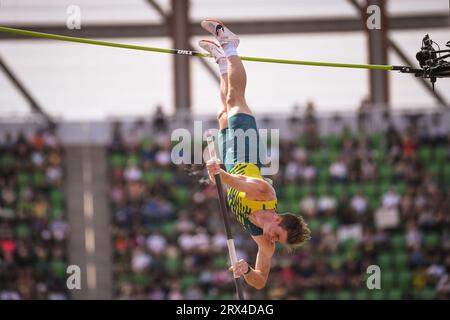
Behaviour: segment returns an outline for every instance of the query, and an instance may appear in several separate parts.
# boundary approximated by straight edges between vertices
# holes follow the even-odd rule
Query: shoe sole
[[[203,21],[211,21],[216,22],[222,25],[224,25],[223,22],[213,18],[208,18]]]
[[[208,22],[213,22],[217,23],[223,27],[223,28],[227,28],[226,27],[223,22],[220,21],[215,19],[206,19],[203,21]],[[227,29],[231,32],[232,34],[231,30]],[[216,34],[213,35],[217,36]]]
[[[212,44],[219,49],[222,50],[221,46],[220,46],[216,43],[214,41],[206,40],[201,40],[201,42],[206,42]]]
[[[205,42],[209,43],[213,45],[218,49],[223,51],[223,50],[218,44],[213,41],[207,40],[201,40],[201,42]],[[201,48],[207,51],[211,57],[213,57],[216,61],[217,62],[219,58],[215,57],[210,51],[205,49],[206,48]],[[223,52],[223,57],[225,57],[225,55]]]

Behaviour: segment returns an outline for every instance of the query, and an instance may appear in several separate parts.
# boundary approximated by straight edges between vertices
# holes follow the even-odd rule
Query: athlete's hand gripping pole
[[[225,227],[227,239],[227,243],[231,265],[235,266],[237,262],[237,258],[236,253],[234,242],[232,236],[226,204],[221,181],[220,172],[215,175],[215,183],[217,188],[219,199],[220,208]],[[209,131],[206,135],[208,148],[210,157],[210,161],[218,161],[215,148],[214,140],[211,132]],[[239,300],[244,300],[242,285],[239,276],[236,276],[236,273],[233,273],[237,294]]]

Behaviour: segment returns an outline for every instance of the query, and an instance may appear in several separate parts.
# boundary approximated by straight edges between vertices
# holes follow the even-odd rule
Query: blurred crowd
[[[437,115],[431,125],[426,125],[417,117],[405,117],[406,126],[399,128],[387,112],[383,115],[384,129],[369,133],[366,126],[370,121],[370,115],[360,111],[354,131],[336,116],[337,134],[320,135],[320,120],[315,116],[314,105],[309,104],[304,114],[295,113],[288,119],[291,134],[283,138],[279,152],[270,152],[274,156],[280,156],[281,171],[272,177],[279,199],[278,211],[302,214],[312,230],[312,240],[291,252],[282,244],[273,259],[272,269],[266,288],[260,291],[246,287],[247,297],[255,299],[450,299],[450,134]],[[166,119],[160,114],[150,133],[139,122],[124,132],[119,123],[115,126],[109,151],[114,251],[114,297],[121,299],[234,299],[234,287],[227,266],[227,250],[215,187],[206,183],[204,167],[174,165],[171,161],[171,143]],[[238,257],[254,263],[257,246],[238,224],[232,222]],[[380,266],[382,289],[369,291],[366,283],[371,265]]]
[[[278,157],[281,169],[272,178],[278,197],[278,212],[290,212],[303,215],[312,232],[312,240],[294,250],[278,243],[267,285],[262,291],[245,286],[247,298],[256,299],[450,299],[450,131],[440,116],[405,115],[401,124],[386,111],[382,116],[382,124],[375,131],[370,125],[374,121],[364,108],[351,120],[334,117],[331,124],[333,134],[324,132],[322,119],[317,117],[313,104],[309,103],[303,113],[297,107],[287,121],[287,133],[283,135],[278,151],[269,144],[270,157]],[[113,298],[118,299],[235,299],[235,289],[228,267],[228,255],[223,224],[220,214],[216,188],[208,183],[204,165],[174,165],[171,159],[170,122],[159,108],[151,124],[140,120],[128,127],[115,123],[108,149],[109,195],[111,209],[113,252]],[[64,185],[64,149],[53,125],[38,130],[29,136],[4,134],[0,143],[0,299],[70,299],[66,286],[67,246],[69,231],[66,215]],[[240,225],[232,221],[232,228],[238,257],[254,264],[257,247]],[[374,266],[378,266],[381,277],[381,289],[370,290],[367,286]],[[261,118],[259,127],[270,126],[271,118]]]
[[[37,130],[30,138],[21,133],[14,137],[7,133],[0,142],[0,300],[7,299],[68,299],[65,282],[67,256],[66,243],[68,232],[68,225],[65,219],[64,182],[64,151],[59,140],[54,126]]]

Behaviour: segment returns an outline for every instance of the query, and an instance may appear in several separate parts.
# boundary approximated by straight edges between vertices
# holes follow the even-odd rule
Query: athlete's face
[[[263,231],[263,235],[269,242],[274,243],[278,242],[282,243],[286,243],[287,239],[287,231],[284,229],[279,225],[281,222],[281,218],[277,216],[277,219],[273,222],[266,226]]]

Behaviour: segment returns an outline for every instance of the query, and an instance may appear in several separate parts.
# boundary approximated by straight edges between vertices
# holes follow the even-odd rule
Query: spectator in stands
[[[428,140],[431,144],[436,145],[441,144],[446,141],[445,140],[447,135],[447,130],[442,122],[442,116],[439,114],[434,114],[431,119],[431,124],[429,125]]]
[[[162,106],[158,105],[156,108],[156,111],[153,117],[153,127],[156,133],[160,132],[164,132],[168,130],[168,126],[167,119],[163,111]]]
[[[358,129],[361,133],[366,131],[367,121],[369,120],[370,114],[371,105],[369,100],[367,97],[362,100],[360,105],[358,109],[357,118],[357,123]]]
[[[416,150],[417,146],[415,141],[413,137],[409,134],[407,134],[403,137],[402,146],[402,153],[403,157],[409,158],[413,158],[416,154]]]
[[[307,149],[312,150],[318,148],[320,144],[319,135],[319,129],[315,111],[315,106],[312,101],[308,101],[306,107],[304,118],[304,135]]]
[[[347,166],[343,159],[343,157],[339,157],[336,161],[331,164],[329,170],[331,177],[335,182],[342,182],[346,181],[348,175],[348,171]]]
[[[125,147],[124,146],[124,144],[122,136],[122,124],[119,122],[113,122],[112,125],[112,137],[111,141],[110,148],[113,151],[121,151],[121,148]]]
[[[288,142],[293,142],[299,135],[301,131],[300,129],[301,125],[301,123],[300,108],[298,104],[296,104],[292,107],[292,111],[290,117],[289,115],[288,124],[288,129],[286,133],[285,140]]]
[[[395,192],[396,191],[392,189],[383,195],[382,203],[384,207],[389,208],[393,208],[398,206],[400,202],[400,196]]]
[[[354,196],[352,197],[351,202],[351,207],[357,215],[360,215],[365,213],[367,209],[367,201],[364,197],[361,192],[359,192]]]

